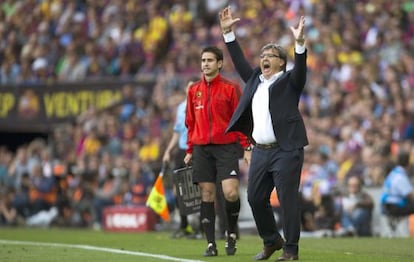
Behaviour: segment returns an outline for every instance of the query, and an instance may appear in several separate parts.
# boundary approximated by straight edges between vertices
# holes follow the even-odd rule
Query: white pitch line
[[[122,250],[110,248],[106,248],[87,245],[69,244],[38,242],[22,241],[4,240],[0,239],[0,244],[21,245],[39,246],[56,247],[73,248],[98,251],[110,253],[124,254],[128,255],[148,257],[171,261],[188,262],[204,262],[200,260],[195,260],[179,258],[164,255],[160,255],[140,252]]]

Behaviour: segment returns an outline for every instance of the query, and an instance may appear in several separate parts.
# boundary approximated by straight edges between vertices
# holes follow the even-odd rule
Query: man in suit
[[[221,28],[226,45],[236,69],[246,85],[238,106],[230,121],[227,131],[240,131],[250,138],[254,146],[251,157],[248,186],[248,199],[256,224],[259,234],[263,241],[264,247],[262,251],[255,256],[255,260],[266,260],[277,250],[283,249],[283,253],[276,261],[298,260],[300,231],[300,210],[299,185],[304,156],[303,149],[308,143],[304,122],[298,108],[299,100],[305,85],[307,71],[304,32],[305,17],[301,17],[297,28],[291,27],[295,42],[294,68],[286,71],[287,54],[284,48],[274,43],[266,44],[261,50],[259,67],[253,69],[246,59],[232,29],[239,18],[233,18],[230,8],[226,7],[219,15]],[[270,196],[274,187],[276,187],[283,215],[283,232],[286,242],[279,233],[270,203]]]

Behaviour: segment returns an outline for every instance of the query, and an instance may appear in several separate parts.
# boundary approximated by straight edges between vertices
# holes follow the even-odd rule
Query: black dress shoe
[[[282,254],[276,261],[289,261],[298,260],[298,255],[296,254],[292,254],[284,252]]]
[[[266,260],[276,251],[282,249],[282,248],[284,244],[284,240],[282,239],[281,239],[274,244],[270,246],[264,246],[262,251],[255,256],[254,259],[255,260]]]

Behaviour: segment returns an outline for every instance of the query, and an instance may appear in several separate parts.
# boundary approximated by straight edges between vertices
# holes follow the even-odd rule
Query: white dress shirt
[[[269,80],[265,79],[262,74],[259,76],[260,80],[260,83],[253,97],[252,102],[253,126],[253,131],[252,136],[256,143],[261,144],[267,144],[276,142],[276,138],[273,129],[271,117],[269,109],[269,89],[270,85],[280,77],[283,73],[282,71],[273,75]]]

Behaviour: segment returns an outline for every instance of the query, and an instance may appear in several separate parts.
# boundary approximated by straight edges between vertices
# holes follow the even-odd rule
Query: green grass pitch
[[[224,240],[217,241],[219,257],[206,258],[202,256],[206,245],[206,240],[170,239],[171,232],[115,233],[100,231],[73,229],[58,229],[54,228],[48,229],[22,228],[0,228],[0,261],[11,262],[17,261],[44,262],[52,261],[65,262],[101,261],[142,261],[146,262],[161,261],[175,261],[194,262],[198,261],[233,262],[252,261],[253,256],[263,247],[258,235],[242,234],[240,239],[237,243],[238,249],[235,256],[226,256],[224,249]],[[414,261],[414,238],[312,238],[306,237],[300,239],[300,254],[299,261],[328,262],[385,262]],[[280,251],[274,254],[268,261],[275,261]]]

